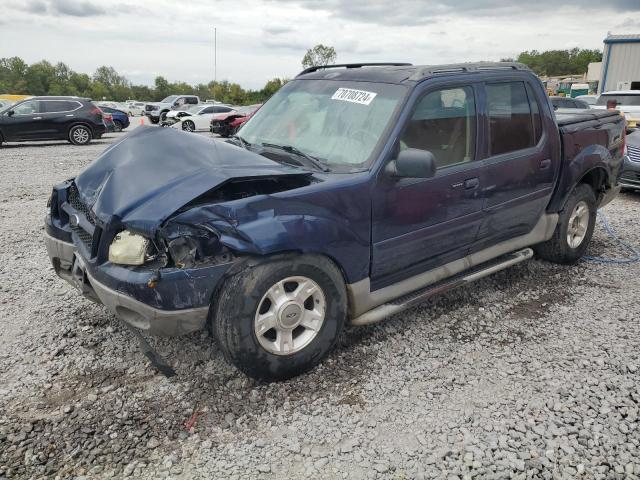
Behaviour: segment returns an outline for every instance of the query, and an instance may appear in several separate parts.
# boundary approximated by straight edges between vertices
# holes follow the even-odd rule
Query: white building
[[[601,78],[599,84],[598,93],[602,93],[607,91],[624,90],[640,90],[640,34],[633,34],[629,35],[608,35],[604,42],[604,47]]]

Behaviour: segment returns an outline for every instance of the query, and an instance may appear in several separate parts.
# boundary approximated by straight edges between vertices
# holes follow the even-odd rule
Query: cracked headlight
[[[117,264],[130,265],[141,265],[145,263],[149,244],[149,240],[142,236],[128,230],[124,230],[116,235],[109,248],[109,254],[108,258],[110,262]]]

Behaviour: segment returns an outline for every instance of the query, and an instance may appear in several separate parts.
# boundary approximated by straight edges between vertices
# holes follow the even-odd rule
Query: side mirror
[[[387,173],[394,177],[407,178],[430,178],[436,175],[436,160],[434,156],[430,151],[410,148],[400,151],[396,159],[389,162],[386,168]]]
[[[15,111],[14,110],[10,110],[5,114],[10,117],[14,115],[15,113]]]

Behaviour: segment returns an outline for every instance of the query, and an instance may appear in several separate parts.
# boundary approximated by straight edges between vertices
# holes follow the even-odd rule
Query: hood
[[[109,148],[76,177],[75,181],[80,197],[103,223],[108,223],[115,217],[132,229],[145,233],[152,233],[172,214],[193,200],[233,179],[292,176],[309,176],[309,172],[298,168],[285,166],[254,153],[227,143],[172,129],[152,127],[139,127],[123,139]]]

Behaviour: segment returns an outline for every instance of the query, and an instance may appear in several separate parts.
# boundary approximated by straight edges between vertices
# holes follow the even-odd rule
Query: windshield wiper
[[[330,168],[318,159],[307,154],[296,148],[290,145],[281,145],[270,143],[262,143],[263,147],[278,149],[297,156],[298,157],[305,159],[307,164],[318,170],[325,172],[330,171]],[[304,161],[299,163],[304,164]]]
[[[237,135],[233,135],[228,138],[231,140],[237,140],[236,144],[246,149],[248,149],[253,145],[241,137]]]

